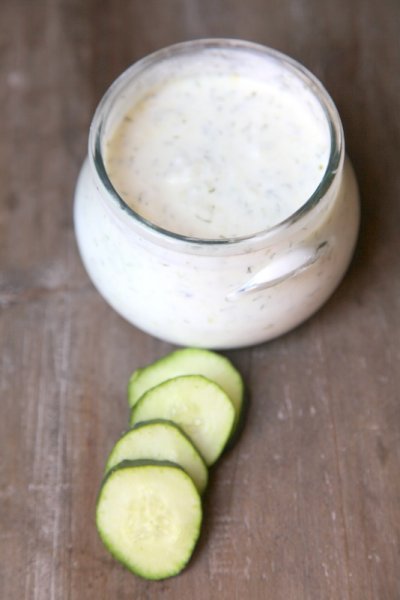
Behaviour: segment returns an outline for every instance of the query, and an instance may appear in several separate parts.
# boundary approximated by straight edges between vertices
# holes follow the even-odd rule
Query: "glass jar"
[[[131,323],[154,336],[176,344],[220,349],[241,347],[264,342],[291,330],[313,314],[331,295],[346,271],[354,249],[359,225],[359,205],[356,181],[345,153],[342,127],[336,108],[322,85],[303,67],[288,57],[265,47],[243,41],[218,39],[187,42],[160,51],[136,63],[117,79],[102,99],[94,116],[89,137],[89,151],[77,183],[74,214],[76,237],[83,262],[96,288],[116,311]],[[132,209],[117,192],[107,173],[104,157],[105,144],[137,93],[145,94],[146,76],[156,66],[176,56],[183,57],[205,51],[222,52],[225,57],[236,50],[264,58],[283,73],[288,74],[315,99],[325,115],[330,141],[329,157],[319,185],[300,207],[281,221],[266,229],[242,236],[214,239],[191,237],[165,229]]]

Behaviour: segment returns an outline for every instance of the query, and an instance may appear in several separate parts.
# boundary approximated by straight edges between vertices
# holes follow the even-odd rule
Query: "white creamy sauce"
[[[324,177],[329,159],[331,134],[326,113],[312,89],[293,68],[261,51],[230,47],[204,50],[201,46],[183,55],[166,54],[167,58],[137,68],[98,111],[102,118],[102,156],[109,178],[123,200],[139,214],[162,229],[199,239],[195,241],[175,238],[150,228],[122,207],[109,192],[96,161],[86,161],[77,184],[75,199],[75,232],[83,261],[97,289],[122,316],[148,333],[176,344],[213,348],[231,348],[263,342],[296,327],[322,305],[336,287],[349,263],[358,230],[359,210],[356,184],[349,163],[341,164],[321,200],[297,220],[264,236],[250,237],[288,218],[305,203]],[[95,117],[90,146],[98,133],[99,120]],[[237,238],[224,244],[203,241],[223,239]]]
[[[201,62],[193,61],[192,68],[156,83],[122,117],[107,141],[105,148],[105,166],[111,181],[123,200],[142,216],[163,229],[188,236],[207,239],[230,238],[250,235],[270,227],[286,219],[304,204],[318,186],[326,169],[330,148],[329,128],[322,111],[316,103],[311,104],[309,92],[297,87],[294,94],[289,81],[271,80],[261,71],[249,75],[215,71],[206,61],[220,61],[219,55],[211,54]]]

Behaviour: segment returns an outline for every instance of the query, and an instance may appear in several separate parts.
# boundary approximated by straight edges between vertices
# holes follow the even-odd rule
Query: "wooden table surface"
[[[0,374],[0,598],[6,600],[176,599],[323,600],[400,600],[400,73],[400,0],[35,0],[2,0],[0,10],[0,182]],[[173,347],[133,328],[111,310],[93,288],[81,264],[75,242],[72,219],[74,183],[86,151],[88,128],[95,107],[108,85],[128,65],[149,52],[180,40],[217,36],[246,38],[277,48],[304,63],[326,84],[342,115],[348,147],[359,181],[362,198],[362,225],[356,256],[342,285],[319,313],[298,329],[277,340],[255,347],[226,353],[242,372],[250,394],[248,417],[240,440],[213,472],[204,504],[205,517],[201,540],[189,567],[178,577],[161,582],[147,582],[133,576],[110,557],[101,544],[94,525],[95,502],[107,453],[127,422],[126,384],[131,371],[169,352]]]

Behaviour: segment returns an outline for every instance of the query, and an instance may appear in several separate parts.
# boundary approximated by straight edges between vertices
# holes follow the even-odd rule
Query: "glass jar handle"
[[[305,270],[316,262],[321,256],[326,254],[329,246],[327,240],[315,247],[305,246],[292,250],[273,260],[237,289],[227,295],[227,300],[235,300],[244,294],[273,287]]]

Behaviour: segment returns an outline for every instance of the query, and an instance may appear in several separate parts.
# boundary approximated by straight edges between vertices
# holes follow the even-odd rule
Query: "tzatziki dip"
[[[177,344],[219,348],[244,346],[268,340],[295,327],[321,306],[337,286],[351,259],[358,228],[358,197],[354,175],[345,157],[342,127],[335,107],[321,84],[300,65],[281,54],[258,45],[232,40],[199,40],[167,48],[133,65],[113,84],[99,105],[91,127],[89,154],[78,181],[75,205],[75,228],[82,259],[97,289],[122,316],[148,333]]]

